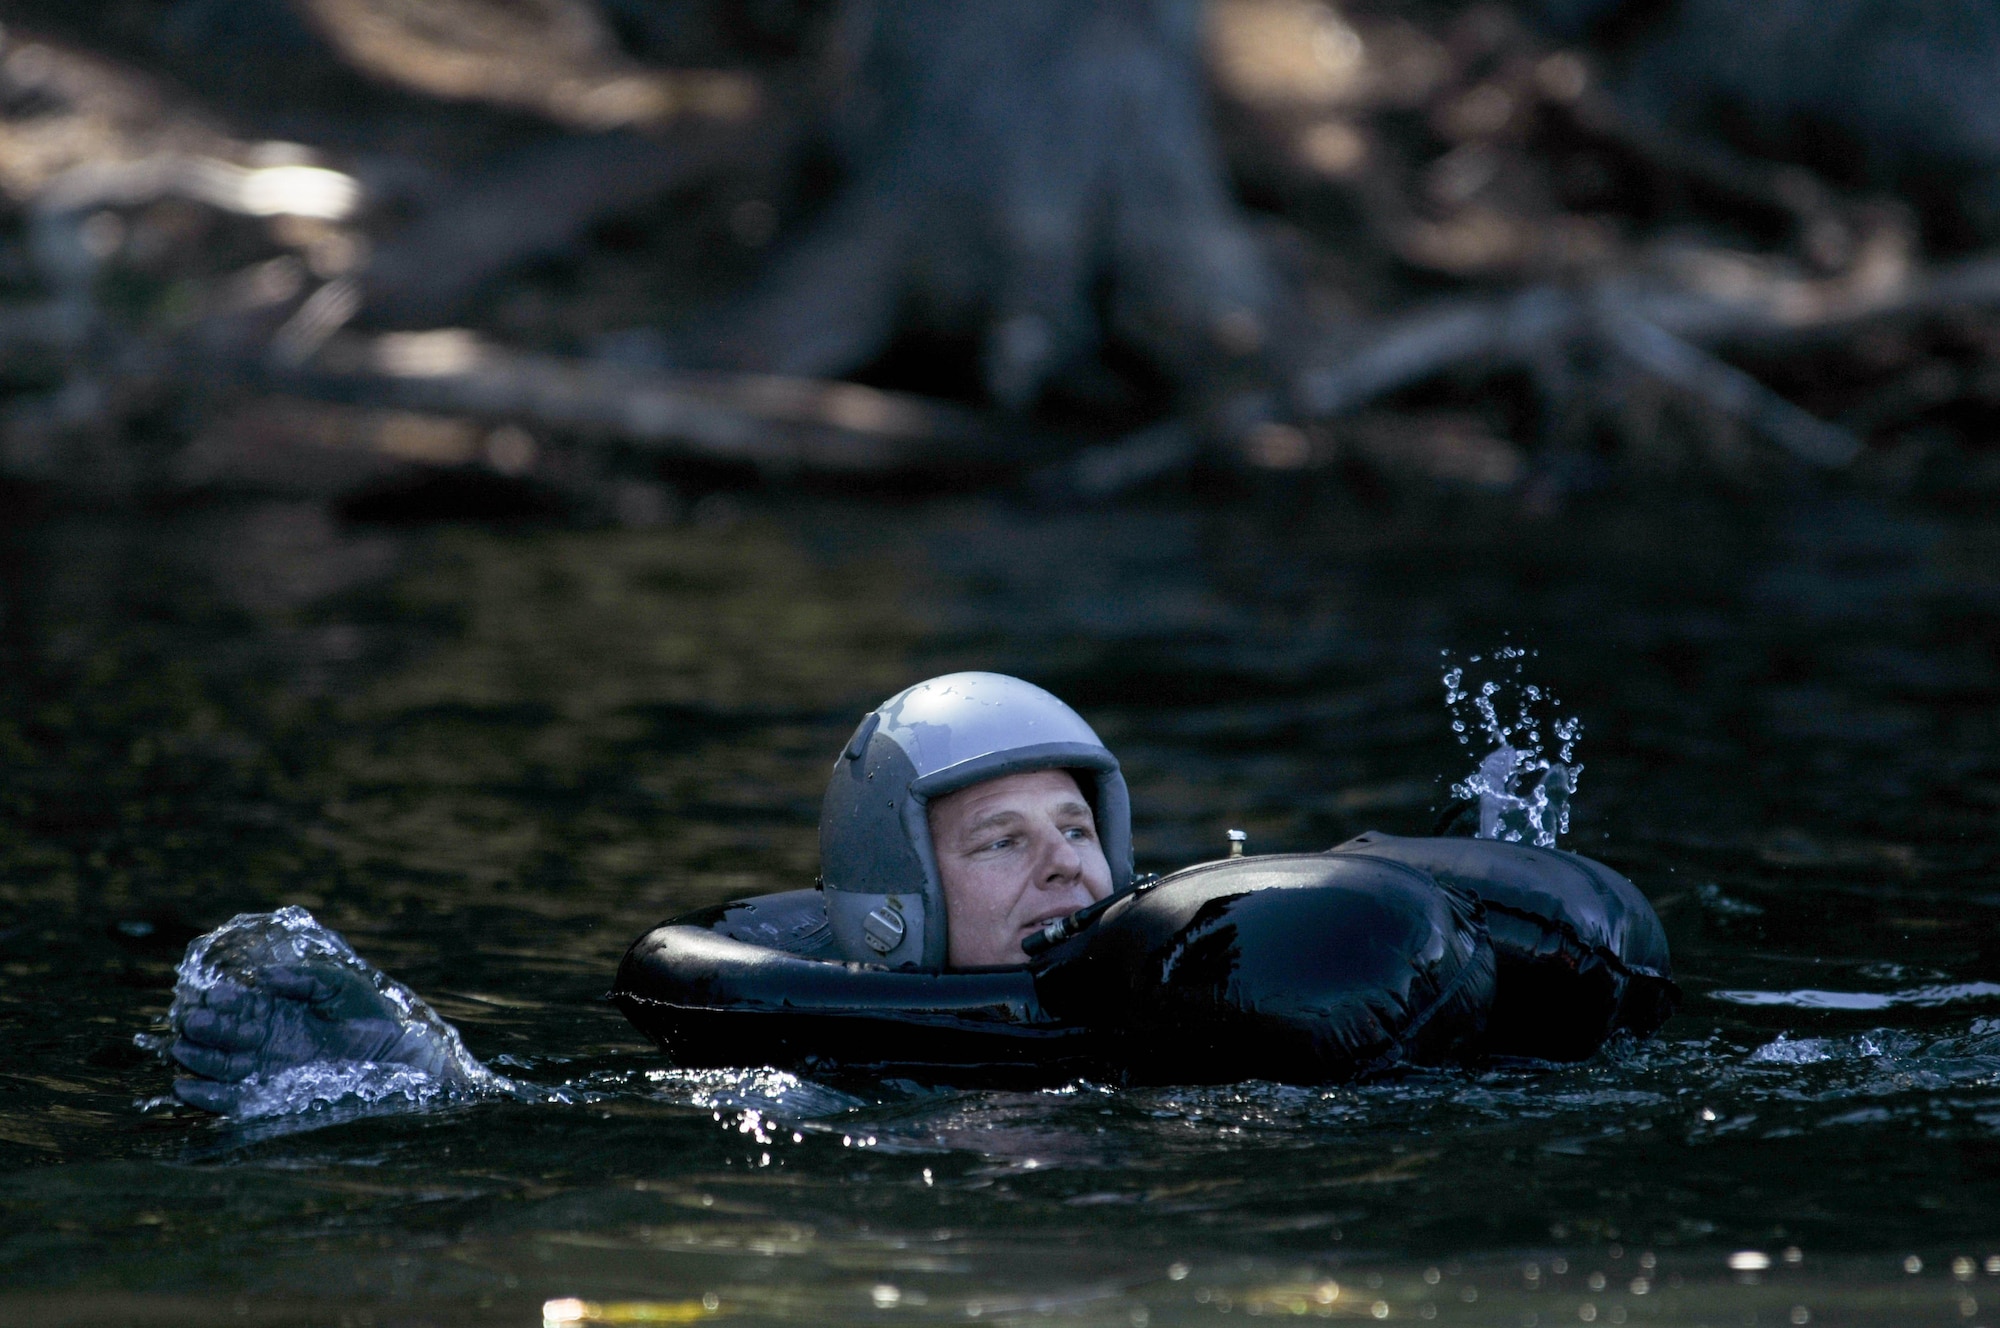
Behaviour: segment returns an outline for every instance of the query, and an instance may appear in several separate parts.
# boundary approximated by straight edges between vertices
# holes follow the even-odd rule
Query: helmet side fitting
[[[1041,769],[1070,769],[1091,806],[1116,893],[1129,887],[1133,876],[1129,795],[1116,759],[1075,712],[1045,690],[1006,675],[967,673],[933,679],[901,692],[865,717],[836,761],[823,806],[820,827],[822,883],[830,927],[845,958],[893,967],[940,971],[947,961],[946,906],[928,821],[929,801],[991,779]]]

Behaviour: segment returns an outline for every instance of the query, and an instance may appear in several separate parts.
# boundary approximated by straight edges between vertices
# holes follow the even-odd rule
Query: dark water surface
[[[1239,1314],[1509,1324],[2000,1324],[2000,742],[2000,530],[1982,516],[1908,512],[1841,497],[1615,506],[1544,522],[1450,503],[1388,514],[1264,495],[1218,506],[1054,515],[972,500],[917,507],[796,499],[659,532],[345,527],[311,506],[243,505],[148,516],[9,513],[0,568],[0,1322],[536,1324],[569,1321],[1214,1323]],[[1023,672],[1072,701],[1126,760],[1144,867],[1211,856],[1236,824],[1260,851],[1324,847],[1368,828],[1419,834],[1468,762],[1445,726],[1440,651],[1536,648],[1531,667],[1586,724],[1573,845],[1631,874],[1665,918],[1689,1001],[1661,1038],[1574,1066],[1441,1070],[1365,1087],[977,1093],[668,1071],[600,997],[628,940],[683,907],[810,881],[822,772],[861,711],[908,681],[954,666]],[[164,1011],[180,948],[236,910],[303,903],[461,1026],[474,1053],[569,1100],[232,1125],[138,1102],[165,1092],[168,1072],[131,1041]]]

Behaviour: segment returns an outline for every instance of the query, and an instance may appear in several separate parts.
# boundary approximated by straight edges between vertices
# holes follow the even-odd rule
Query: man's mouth
[[[1067,917],[1076,910],[1068,908],[1064,908],[1048,912],[1022,925],[1021,930],[1023,935],[1031,935],[1039,932],[1050,923]]]

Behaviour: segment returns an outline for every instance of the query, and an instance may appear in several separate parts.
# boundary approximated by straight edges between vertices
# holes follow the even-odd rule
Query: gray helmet
[[[820,827],[822,885],[831,929],[842,954],[851,960],[930,970],[942,969],[947,957],[946,910],[926,813],[930,800],[993,778],[1028,771],[1057,768],[1071,770],[1092,807],[1115,892],[1129,887],[1133,875],[1129,797],[1117,760],[1076,712],[1042,688],[1006,675],[968,671],[934,678],[901,691],[865,717],[836,761],[823,805]]]

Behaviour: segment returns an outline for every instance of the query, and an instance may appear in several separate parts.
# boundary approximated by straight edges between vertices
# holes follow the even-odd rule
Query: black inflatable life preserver
[[[1334,855],[1360,855],[1409,865],[1481,898],[1497,963],[1496,995],[1479,1048],[1484,1052],[1561,1060],[1585,1059],[1616,1031],[1647,1037],[1665,1023],[1679,1003],[1666,937],[1657,914],[1630,880],[1597,861],[1565,851],[1473,838],[1404,838],[1370,831],[1331,850]]]
[[[1258,1078],[1297,1083],[1343,1082],[1403,1063],[1428,1063],[1488,1050],[1562,1057],[1588,1054],[1614,1028],[1648,1032],[1670,1011],[1673,991],[1657,921],[1629,882],[1584,858],[1486,841],[1427,841],[1365,836],[1329,853],[1254,857],[1205,863],[1146,884],[1103,905],[1087,924],[1022,967],[938,973],[895,971],[837,960],[817,891],[786,892],[703,910],[669,921],[638,939],[621,962],[612,999],[679,1066],[768,1066],[812,1072],[848,1070],[949,1082],[1055,1083],[1081,1077],[1133,1083],[1212,1083]],[[1570,1006],[1539,1047],[1526,1024],[1565,981]],[[1509,980],[1529,981],[1537,995],[1508,995]],[[1599,883],[1597,905],[1576,877]],[[1446,845],[1426,860],[1421,846]]]

